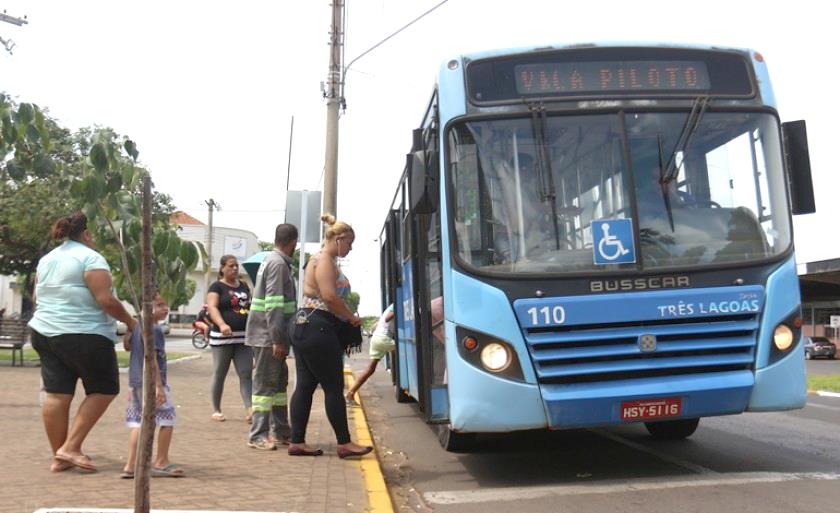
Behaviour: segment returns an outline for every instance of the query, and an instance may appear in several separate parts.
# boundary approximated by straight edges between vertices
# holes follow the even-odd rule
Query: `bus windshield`
[[[448,166],[458,260],[469,268],[498,273],[555,273],[661,269],[688,266],[710,266],[754,261],[782,254],[792,241],[777,119],[772,114],[751,112],[682,112],[635,112],[468,121],[453,126],[448,133]],[[633,220],[636,262],[602,265],[594,263],[592,221],[624,218]]]

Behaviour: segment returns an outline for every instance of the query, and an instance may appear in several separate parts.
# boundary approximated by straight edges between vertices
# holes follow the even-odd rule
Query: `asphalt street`
[[[665,442],[651,439],[641,424],[586,430],[524,432],[482,437],[472,451],[459,454],[445,452],[438,444],[436,428],[424,423],[415,403],[396,404],[389,374],[380,368],[362,392],[367,417],[379,449],[385,476],[398,510],[421,512],[472,513],[496,511],[601,513],[606,512],[740,512],[755,513],[837,511],[840,499],[840,399],[810,395],[805,409],[789,412],[758,413],[703,419],[697,432],[689,440]],[[809,361],[809,372],[840,374],[840,361]],[[353,358],[353,367],[358,370],[365,360]]]

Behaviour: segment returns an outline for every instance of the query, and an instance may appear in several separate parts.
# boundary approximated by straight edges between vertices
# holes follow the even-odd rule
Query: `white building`
[[[187,305],[183,305],[173,312],[174,316],[173,322],[182,322],[196,315],[204,304],[208,286],[217,279],[220,259],[223,255],[234,255],[240,263],[240,278],[246,282],[253,291],[253,285],[244,269],[241,265],[247,258],[260,251],[257,237],[253,232],[239,229],[213,226],[212,243],[211,247],[207,248],[208,235],[208,226],[200,221],[185,213],[178,211],[171,218],[171,222],[182,228],[177,232],[182,240],[202,243],[208,250],[209,260],[209,272],[203,266],[200,260],[195,269],[188,276],[196,282],[196,291],[193,297]]]

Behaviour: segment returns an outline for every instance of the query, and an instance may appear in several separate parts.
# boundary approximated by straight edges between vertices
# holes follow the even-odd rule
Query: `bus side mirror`
[[[429,150],[419,150],[411,153],[407,160],[409,176],[409,185],[410,207],[415,214],[434,214],[437,210],[438,190],[437,183],[438,171],[437,152]]]
[[[782,123],[782,130],[786,164],[788,169],[791,201],[791,210],[794,215],[814,213],[816,211],[807,139],[806,124],[804,120]]]

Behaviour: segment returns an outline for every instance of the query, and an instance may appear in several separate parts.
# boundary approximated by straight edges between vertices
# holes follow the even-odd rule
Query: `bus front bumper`
[[[741,413],[747,408],[754,383],[754,376],[752,372],[746,370],[704,375],[686,375],[593,383],[569,384],[544,384],[540,386],[545,406],[548,413],[550,428],[555,429],[618,424],[651,420],[669,420]],[[627,409],[631,405],[655,404],[662,401],[679,405],[679,413],[673,416],[674,410],[666,417],[628,416]]]

